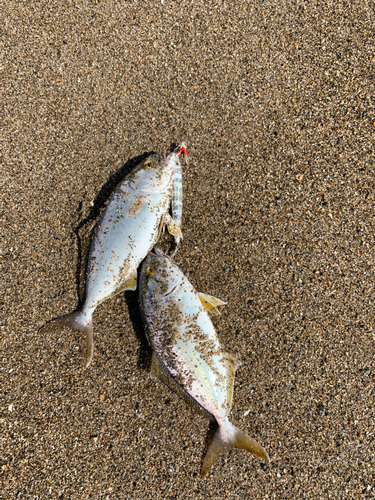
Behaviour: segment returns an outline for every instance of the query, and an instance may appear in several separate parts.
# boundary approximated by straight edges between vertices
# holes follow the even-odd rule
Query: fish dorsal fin
[[[217,298],[207,294],[200,292],[198,292],[198,296],[203,306],[209,311],[215,314],[220,314],[219,310],[216,308],[219,306],[225,305],[227,303]]]
[[[228,389],[227,398],[227,405],[228,409],[226,414],[229,415],[231,409],[233,397],[234,383],[235,373],[240,363],[233,355],[228,353],[224,356],[226,356],[227,368],[228,384],[227,391]]]
[[[166,386],[183,399],[186,403],[194,408],[202,414],[212,419],[214,417],[204,408],[191,396],[186,392],[183,388],[174,378],[169,372],[165,365],[161,362],[155,353],[153,353],[152,358],[150,376],[152,378],[156,378],[163,382]]]

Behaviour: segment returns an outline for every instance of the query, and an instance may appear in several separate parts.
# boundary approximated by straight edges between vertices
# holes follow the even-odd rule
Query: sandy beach
[[[61,1],[15,2],[2,3],[0,49],[1,278],[0,397],[0,499],[233,500],[260,499],[368,499],[375,497],[375,365],[374,361],[375,129],[375,13],[370,1],[243,1]],[[100,305],[95,312],[95,354],[89,369],[83,367],[80,336],[68,330],[57,334],[38,330],[49,320],[75,310],[80,304],[79,287],[85,242],[118,182],[149,152],[165,152],[181,141],[186,141],[190,164],[183,166],[184,194],[183,241],[175,260],[198,290],[221,298],[228,303],[213,320],[223,347],[242,361],[236,376],[231,421],[263,445],[272,459],[268,466],[239,449],[223,452],[204,481],[199,470],[212,432],[209,421],[149,375],[150,355],[140,317],[136,291],[123,293]]]

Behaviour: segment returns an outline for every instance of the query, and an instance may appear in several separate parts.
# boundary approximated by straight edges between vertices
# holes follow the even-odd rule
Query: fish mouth
[[[173,288],[172,286],[172,289],[165,294],[164,297],[166,297],[173,293],[180,285],[180,283],[176,284]]]

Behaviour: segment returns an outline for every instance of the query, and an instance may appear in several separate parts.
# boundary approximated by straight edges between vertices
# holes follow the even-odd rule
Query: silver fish
[[[137,267],[157,242],[162,226],[167,225],[169,232],[179,240],[182,236],[180,228],[180,222],[176,223],[168,213],[171,202],[175,171],[179,164],[179,153],[186,153],[185,144],[181,144],[173,153],[161,160],[156,155],[149,157],[138,165],[121,184],[113,194],[100,220],[90,246],[86,273],[85,300],[82,310],[51,321],[44,327],[52,328],[68,326],[85,334],[86,340],[86,367],[90,364],[93,353],[93,331],[92,316],[95,309],[100,303],[124,290],[135,290],[137,286]]]
[[[260,458],[269,461],[268,453],[259,444],[230,422],[229,418],[232,402],[235,372],[238,365],[234,357],[223,351],[213,325],[206,310],[225,303],[208,295],[197,293],[187,278],[170,258],[159,250],[147,256],[141,268],[139,288],[140,305],[147,335],[153,350],[151,375],[160,379],[182,397],[216,420],[218,425],[218,429],[209,447],[203,462],[201,473],[204,477],[220,452],[225,449],[236,447],[241,448]]]

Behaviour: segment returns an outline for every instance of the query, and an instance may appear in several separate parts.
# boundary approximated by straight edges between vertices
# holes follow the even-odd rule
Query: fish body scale
[[[233,357],[223,351],[212,323],[203,305],[207,302],[219,305],[223,302],[206,294],[198,294],[188,280],[168,256],[156,249],[154,253],[149,253],[142,266],[139,283],[139,294],[141,310],[148,338],[154,352],[151,373],[162,381],[184,399],[216,419],[218,427],[208,448],[202,464],[201,474],[204,478],[219,454],[226,449],[241,448],[262,459],[269,461],[269,456],[261,445],[229,421],[234,385],[234,376],[238,363]]]
[[[181,231],[176,231],[177,226],[168,214],[171,201],[174,171],[180,152],[185,149],[178,148],[162,161],[155,154],[149,157],[138,165],[114,192],[98,224],[89,249],[85,283],[85,300],[82,310],[49,321],[41,328],[53,331],[69,327],[82,333],[85,338],[85,362],[87,367],[92,360],[94,347],[92,315],[98,304],[124,290],[128,289],[135,290],[137,286],[137,270],[138,266],[155,244],[159,236],[162,223],[167,223],[168,229],[178,240],[181,236]]]

